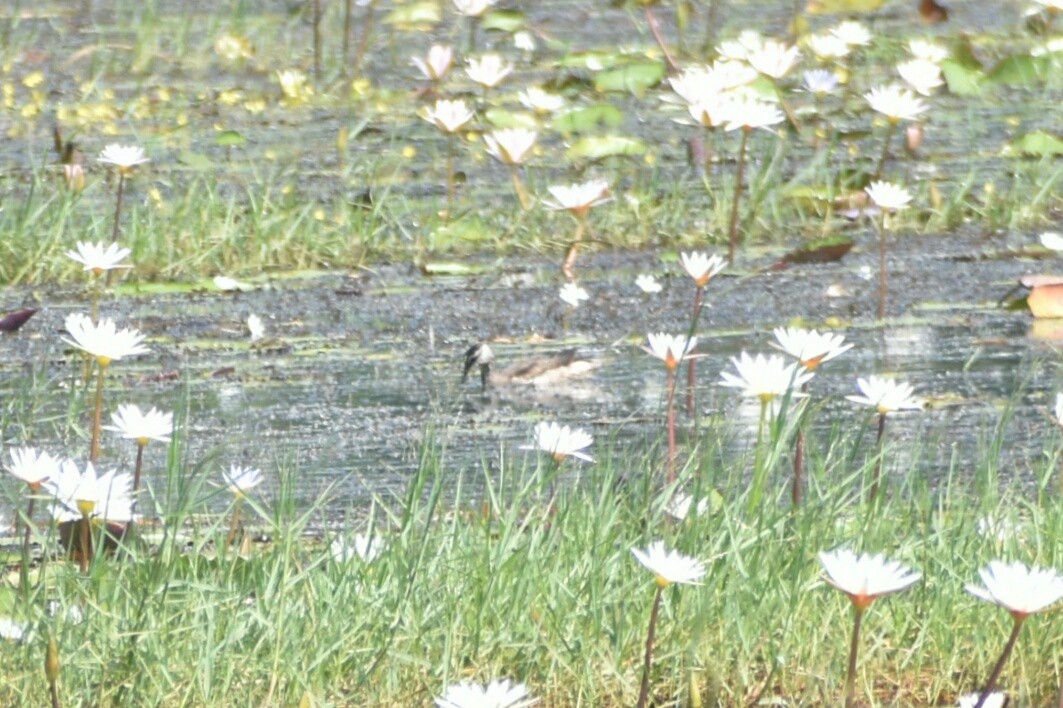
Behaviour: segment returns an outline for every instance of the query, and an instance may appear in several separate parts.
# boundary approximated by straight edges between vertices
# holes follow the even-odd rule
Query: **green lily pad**
[[[534,130],[538,127],[535,118],[525,113],[515,113],[499,108],[490,108],[484,114],[486,121],[496,128],[522,128]]]
[[[247,143],[246,137],[238,131],[234,130],[223,130],[216,135],[215,140],[216,145],[223,147],[231,147],[242,146]]]
[[[980,69],[967,66],[955,60],[950,59],[943,62],[941,66],[943,76],[951,93],[961,96],[970,96],[982,94],[982,82],[985,76]]]
[[[806,11],[811,14],[835,14],[868,13],[878,10],[885,4],[885,0],[809,0]]]
[[[660,62],[638,62],[610,70],[601,72],[594,77],[594,88],[600,92],[623,92],[641,96],[647,89],[657,85],[662,81],[666,73],[665,65]]]
[[[1051,57],[1042,56],[1038,57],[1027,55],[1012,55],[1000,61],[989,73],[987,77],[993,83],[1010,86],[1023,86],[1043,83],[1052,71],[1052,64]]]
[[[1006,146],[1004,152],[1005,156],[1019,156],[1042,157],[1063,155],[1063,140],[1044,131],[1038,130],[1026,134],[1016,139]]]
[[[593,51],[587,51],[570,54],[561,59],[560,65],[565,68],[586,69],[597,71],[614,67],[622,62],[624,56],[615,52]]]
[[[524,13],[517,10],[503,10],[492,11],[484,15],[480,21],[480,28],[484,30],[492,30],[510,33],[520,30],[526,24],[526,17]]]
[[[646,144],[636,138],[617,135],[605,135],[603,136],[586,136],[576,141],[565,153],[568,158],[574,160],[597,160],[613,156],[628,156],[641,155],[646,152],[647,148]]]
[[[190,151],[183,151],[178,157],[178,161],[190,170],[203,171],[215,170],[216,166],[213,160],[208,156]]]
[[[606,103],[602,103],[587,107],[570,110],[557,116],[553,122],[553,129],[563,133],[577,133],[594,131],[604,127],[618,127],[623,121],[624,117],[622,111],[614,105]]]
[[[407,5],[400,5],[396,7],[384,17],[383,23],[403,28],[414,28],[420,26],[438,24],[442,19],[441,4],[428,0]]]
[[[458,262],[426,262],[419,267],[424,275],[449,276],[457,276],[482,274],[488,270],[487,266],[479,265],[474,265]]]

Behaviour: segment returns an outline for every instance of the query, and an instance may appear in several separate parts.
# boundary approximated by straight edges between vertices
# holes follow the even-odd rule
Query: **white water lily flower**
[[[1020,619],[1039,612],[1063,600],[1063,577],[1054,569],[1034,567],[1029,567],[1020,562],[1008,563],[997,560],[990,562],[987,567],[979,571],[984,587],[973,585],[966,585],[966,591],[983,600],[1007,609],[1013,616]]]
[[[16,642],[21,642],[26,630],[26,625],[18,622],[10,618],[4,617],[0,619],[0,639]]]
[[[246,324],[249,332],[250,340],[253,343],[262,340],[265,335],[265,329],[263,321],[258,315],[251,313],[246,320]]]
[[[118,522],[129,522],[132,518],[132,476],[112,470],[98,476],[92,463],[87,463],[84,471],[80,472],[74,462],[68,460],[63,462],[58,476],[44,483],[44,489],[55,498],[52,514],[56,521],[62,522],[85,518],[97,518]]]
[[[1056,232],[1045,232],[1039,235],[1039,243],[1045,248],[1054,251],[1063,251],[1063,234]]]
[[[219,275],[212,279],[213,284],[220,290],[225,291],[246,291],[252,289],[251,285],[237,280],[228,276]]]
[[[590,297],[589,293],[583,288],[571,282],[568,282],[560,289],[559,296],[562,301],[574,308],[577,308],[584,301],[588,300]]]
[[[532,86],[518,94],[518,99],[522,105],[536,112],[543,114],[556,112],[566,105],[563,97],[557,94],[546,91],[539,87]]]
[[[513,65],[506,62],[500,54],[484,54],[482,57],[469,59],[466,72],[471,80],[488,88],[492,88],[496,86],[514,70]]]
[[[523,163],[532,149],[537,139],[537,131],[521,128],[498,130],[483,136],[487,146],[487,150],[490,155],[504,164],[518,165]]]
[[[907,207],[913,198],[906,188],[884,181],[876,181],[864,190],[870,199],[881,209],[887,211],[897,211]]]
[[[1004,708],[1006,704],[1006,694],[998,691],[988,695],[986,699],[982,704],[982,708]],[[981,697],[981,693],[972,693],[961,696],[958,700],[958,708],[976,708]]]
[[[642,565],[654,574],[657,584],[661,587],[666,587],[674,583],[683,584],[698,585],[706,573],[703,562],[675,551],[668,551],[665,547],[663,541],[655,541],[644,551],[632,547],[631,552]]]
[[[849,46],[865,46],[870,44],[872,37],[871,33],[862,23],[855,21],[844,21],[829,31],[830,33]]]
[[[688,111],[691,117],[703,127],[711,129],[727,125],[733,114],[737,100],[734,95],[727,93],[722,93],[710,96],[688,105]]]
[[[837,76],[833,71],[822,69],[817,69],[804,72],[803,77],[802,86],[805,91],[821,96],[834,92],[838,87],[840,83]]]
[[[724,127],[726,131],[732,131],[740,128],[747,131],[759,128],[766,129],[785,120],[783,113],[773,104],[756,99],[746,98],[736,98],[731,104],[726,116]]]
[[[495,4],[498,0],[453,0],[454,8],[461,14],[468,17],[478,17]]]
[[[863,395],[857,396],[846,396],[847,400],[875,408],[878,413],[884,415],[903,410],[914,410],[921,409],[923,405],[922,401],[914,396],[914,390],[910,384],[897,382],[893,380],[873,375],[867,379],[859,378],[857,384]]]
[[[697,516],[703,516],[709,509],[709,499],[703,498],[695,504],[692,496],[682,492],[677,492],[669,501],[664,510],[668,515],[680,521],[685,520],[689,514],[692,507]]]
[[[107,270],[131,268],[131,264],[124,264],[120,262],[132,252],[129,248],[120,247],[115,241],[107,245],[101,242],[79,242],[76,246],[76,250],[66,251],[66,256],[82,264],[84,271],[91,271],[98,276]]]
[[[223,482],[224,486],[232,493],[239,497],[244,495],[263,481],[264,477],[260,470],[256,468],[245,468],[235,465],[231,465],[229,472],[222,472]]]
[[[145,446],[152,440],[166,443],[170,442],[173,428],[173,414],[162,412],[153,407],[146,413],[142,412],[137,405],[124,404],[119,406],[116,412],[112,414],[113,425],[103,426],[103,429],[117,432],[124,438],[134,440],[139,446]]]
[[[465,681],[449,686],[442,697],[435,699],[436,708],[527,708],[536,704],[538,700],[530,696],[528,689],[522,684],[503,679],[491,681],[487,686]]]
[[[441,81],[449,72],[453,64],[454,52],[450,46],[435,44],[428,51],[425,58],[411,57],[411,63],[420,70],[423,75],[429,80],[435,82]]]
[[[1058,425],[1063,426],[1063,393],[1057,393],[1055,401],[1054,410],[1055,419]]]
[[[521,446],[520,449],[525,449],[542,451],[550,454],[556,462],[561,462],[567,457],[573,457],[589,462],[594,462],[594,458],[583,451],[593,444],[593,436],[585,431],[578,429],[573,429],[568,426],[562,426],[555,422],[542,421],[536,425],[533,431],[533,444]]]
[[[135,167],[150,161],[146,155],[144,149],[138,146],[126,146],[115,143],[108,145],[102,150],[97,159],[100,163],[113,165],[123,174],[130,172]]]
[[[472,119],[474,114],[463,100],[438,100],[432,108],[422,111],[421,117],[446,133],[454,133],[458,131]]]
[[[796,328],[786,328],[778,327],[773,332],[776,339],[775,347],[795,358],[806,369],[811,371],[824,362],[837,357],[852,348],[854,344],[844,344],[845,336]]]
[[[736,39],[722,42],[717,49],[719,56],[727,60],[747,61],[752,54],[760,50],[765,45],[765,39],[757,30],[748,29],[742,31]]]
[[[611,200],[608,182],[602,179],[595,179],[583,183],[566,186],[550,186],[548,190],[557,202],[544,202],[549,210],[568,210],[578,217],[585,216],[591,207],[605,203]]]
[[[737,375],[725,371],[721,373],[720,385],[742,389],[742,397],[759,398],[763,404],[789,393],[793,397],[803,397],[808,395],[800,391],[801,387],[815,375],[796,363],[786,364],[782,357],[777,355],[767,357],[758,353],[755,358],[743,351],[739,356],[731,359],[737,371]]]
[[[827,33],[809,35],[805,40],[807,48],[819,59],[823,61],[838,59],[845,57],[850,53],[851,49],[850,45],[842,39],[829,32]]]
[[[948,58],[948,50],[938,45],[919,39],[914,39],[909,41],[908,48],[911,55],[915,58],[930,61],[939,64]]]
[[[697,337],[689,337],[678,335],[670,335],[663,333],[648,333],[647,338],[649,347],[641,347],[653,356],[663,361],[666,367],[671,370],[677,368],[682,360],[697,356],[690,353],[697,345]]]
[[[653,275],[645,274],[640,274],[636,277],[635,282],[636,286],[643,292],[647,294],[656,294],[662,292],[663,286],[656,279]]]
[[[910,90],[891,83],[887,86],[874,88],[863,96],[873,110],[886,116],[890,123],[897,123],[904,120],[914,120],[928,109],[925,103],[914,95]]]
[[[934,89],[944,84],[941,69],[939,65],[928,60],[916,58],[897,65],[896,69],[901,77],[913,90],[924,96],[929,96]]]
[[[829,584],[846,594],[859,610],[865,609],[875,600],[885,595],[905,590],[922,578],[921,573],[912,570],[895,561],[888,560],[883,554],[858,556],[850,549],[840,549],[833,551],[819,553],[819,559],[826,574],[826,579]]]
[[[728,263],[716,253],[711,256],[703,252],[681,253],[680,253],[680,264],[684,271],[693,278],[697,287],[705,287],[711,279],[722,271]]]
[[[30,447],[21,447],[10,449],[11,463],[5,467],[11,475],[24,482],[34,491],[40,488],[44,482],[58,476],[62,462],[60,458],[55,457],[44,451],[40,451]]]
[[[150,350],[142,344],[145,335],[136,330],[125,328],[118,330],[113,320],[106,318],[101,319],[98,324],[94,324],[89,316],[79,313],[71,313],[65,320],[66,330],[72,335],[70,339],[63,337],[64,341],[93,356],[101,367],[107,367],[111,362],[127,357],[146,353]]]
[[[314,94],[314,90],[307,77],[303,72],[297,69],[277,70],[278,81],[284,100],[290,104],[299,104],[308,101]]]
[[[782,78],[790,71],[800,58],[800,52],[798,48],[793,46],[788,46],[776,40],[772,39],[766,41],[758,48],[749,54],[747,60],[752,67],[762,74],[777,80]]]
[[[329,547],[330,555],[337,561],[342,563],[357,558],[367,564],[372,562],[383,552],[387,545],[386,541],[378,535],[370,535],[358,533],[351,539],[337,537],[332,540]]]

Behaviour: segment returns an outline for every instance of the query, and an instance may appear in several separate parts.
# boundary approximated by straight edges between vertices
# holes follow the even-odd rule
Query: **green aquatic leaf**
[[[969,67],[957,61],[950,59],[944,61],[941,66],[943,76],[951,93],[961,96],[974,96],[982,93],[982,82],[984,75],[980,69]]]
[[[508,10],[502,9],[486,13],[480,20],[480,28],[483,30],[492,30],[510,33],[520,30],[526,24],[526,17],[524,13],[517,10]]]
[[[632,156],[645,154],[647,148],[646,144],[637,138],[617,135],[605,135],[603,136],[587,136],[578,140],[566,150],[566,156],[574,161],[589,160],[597,160],[613,156]]]
[[[534,117],[525,113],[515,113],[499,108],[490,108],[484,114],[486,121],[496,128],[522,128],[534,130],[538,127]]]
[[[1025,86],[1042,83],[1052,74],[1052,64],[1051,57],[1047,56],[1036,57],[1029,55],[1011,55],[1002,60],[989,72],[987,79],[996,84],[1011,86]]]
[[[599,71],[617,66],[623,61],[623,55],[615,52],[595,51],[587,51],[568,54],[560,60],[560,67],[576,69],[588,69],[594,71]]]
[[[809,0],[806,10],[809,14],[834,14],[867,13],[878,10],[885,4],[885,0]]]
[[[1037,130],[1021,136],[1010,143],[1004,150],[1005,156],[1019,156],[1042,157],[1063,155],[1063,139],[1041,130]]]
[[[641,96],[647,89],[657,85],[662,81],[666,73],[665,65],[661,62],[638,62],[610,70],[601,72],[594,77],[594,88],[600,92],[623,92]]]
[[[242,146],[247,143],[246,137],[238,131],[234,130],[223,130],[216,135],[215,140],[216,145],[223,147],[229,147]]]
[[[553,121],[553,128],[559,132],[568,133],[577,133],[594,131],[604,127],[618,127],[623,121],[624,117],[622,111],[614,105],[606,103],[599,103],[591,106],[570,110],[557,116]]]
[[[397,6],[386,15],[383,20],[384,23],[402,28],[413,28],[426,25],[430,26],[441,22],[442,18],[441,4],[428,0],[420,2],[415,2],[411,4]]]

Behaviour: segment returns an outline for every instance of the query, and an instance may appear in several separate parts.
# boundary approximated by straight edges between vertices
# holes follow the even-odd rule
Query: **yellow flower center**
[[[82,516],[87,519],[93,512],[96,505],[96,502],[92,500],[84,500],[80,499],[76,501],[77,507]]]

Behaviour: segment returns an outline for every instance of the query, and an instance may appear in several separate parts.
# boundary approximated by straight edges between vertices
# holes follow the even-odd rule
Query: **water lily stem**
[[[854,704],[855,683],[857,660],[859,645],[859,639],[862,619],[865,609],[855,604],[854,605],[854,619],[850,645],[845,692],[845,708],[851,708]]]
[[[92,431],[92,436],[90,452],[90,462],[96,462],[99,456],[100,450],[100,435],[102,418],[103,400],[103,394],[106,366],[102,364],[98,364],[98,370]]]
[[[767,420],[767,414],[769,403],[769,399],[762,399],[761,404],[754,455],[753,478],[751,485],[749,502],[747,508],[748,513],[752,514],[755,509],[759,506],[763,493],[765,470],[762,469],[763,462],[762,447],[764,432]]]
[[[881,321],[885,319],[885,309],[888,290],[888,273],[886,256],[887,252],[887,243],[886,212],[883,211],[878,234],[879,256],[879,266],[877,318]]]
[[[445,221],[449,221],[454,195],[454,137],[453,133],[448,133],[447,142],[446,175],[447,184],[446,191]]]
[[[562,265],[562,273],[569,281],[575,281],[575,264],[578,254],[578,249],[587,225],[585,216],[576,216],[577,226],[570,246]]]
[[[687,374],[686,408],[688,416],[693,416],[695,412],[696,364],[696,358],[692,357],[688,359]],[[696,285],[692,318],[692,323],[688,337],[692,337],[696,330],[697,324],[703,304],[703,296],[704,286]]]
[[[729,227],[729,240],[728,263],[733,264],[736,253],[738,237],[739,207],[744,178],[745,157],[750,129],[743,127],[735,179],[735,183]]]
[[[226,538],[225,549],[232,545],[236,539],[238,534],[240,521],[240,514],[242,497],[238,495],[234,501],[232,515],[230,521],[230,527]]]
[[[91,561],[92,547],[90,529],[90,518],[84,514],[78,523],[80,534],[80,549],[79,564],[80,572],[87,573],[90,559]]]
[[[976,703],[974,708],[981,708],[994,690],[1005,665],[1018,639],[1023,623],[1025,619],[1025,615],[1017,614],[1013,614],[1013,627],[1005,646],[993,669],[991,674]]]
[[[889,149],[896,123],[890,120],[887,124],[886,134],[882,151],[873,178],[874,181],[881,179],[888,156]]]
[[[794,469],[792,495],[791,493],[793,507],[799,506],[802,500],[803,488],[803,467],[805,440],[805,434],[803,429],[798,431],[795,442],[794,457]]]
[[[668,67],[670,73],[675,74],[679,72],[679,66],[669,51],[660,32],[660,29],[655,15],[650,4],[645,6],[645,12],[650,30],[656,42],[661,49]]]
[[[118,182],[114,220],[112,231],[112,244],[118,240],[123,200],[125,173],[120,169],[118,172]],[[107,270],[106,284],[109,288],[113,280],[114,270]]]
[[[649,694],[650,674],[656,627],[664,587],[658,585],[650,618],[645,649],[643,672],[637,708],[645,708],[648,703]]]
[[[670,484],[676,477],[676,460],[677,456],[676,435],[676,421],[674,400],[676,384],[676,370],[672,368],[667,368],[667,433],[668,455],[668,474],[667,480]]]
[[[29,557],[31,534],[33,524],[32,520],[35,503],[35,499],[33,495],[36,491],[31,486],[29,500],[27,507],[23,540],[21,554],[20,581],[20,590],[24,593],[28,591],[29,587]]]
[[[367,53],[370,39],[374,28],[375,12],[377,4],[377,0],[370,0],[362,24],[362,29],[358,47],[351,65],[352,75],[356,75],[360,72],[361,66]]]
[[[533,202],[531,197],[522,179],[517,165],[510,165],[510,172],[512,184],[517,195],[523,210],[527,211],[531,209]]]
[[[320,81],[321,65],[322,42],[321,31],[322,13],[321,0],[313,0],[313,68],[315,81]]]
[[[879,416],[876,443],[877,459],[871,486],[869,492],[869,502],[874,503],[877,499],[880,487],[883,464],[884,446],[884,435],[887,415],[880,412]]]
[[[133,495],[132,507],[135,511],[137,496],[142,470],[144,450],[147,445],[138,443],[132,491]]]
[[[350,38],[353,10],[353,0],[344,0],[344,14],[342,44],[342,59],[345,70],[348,64],[350,44]]]

